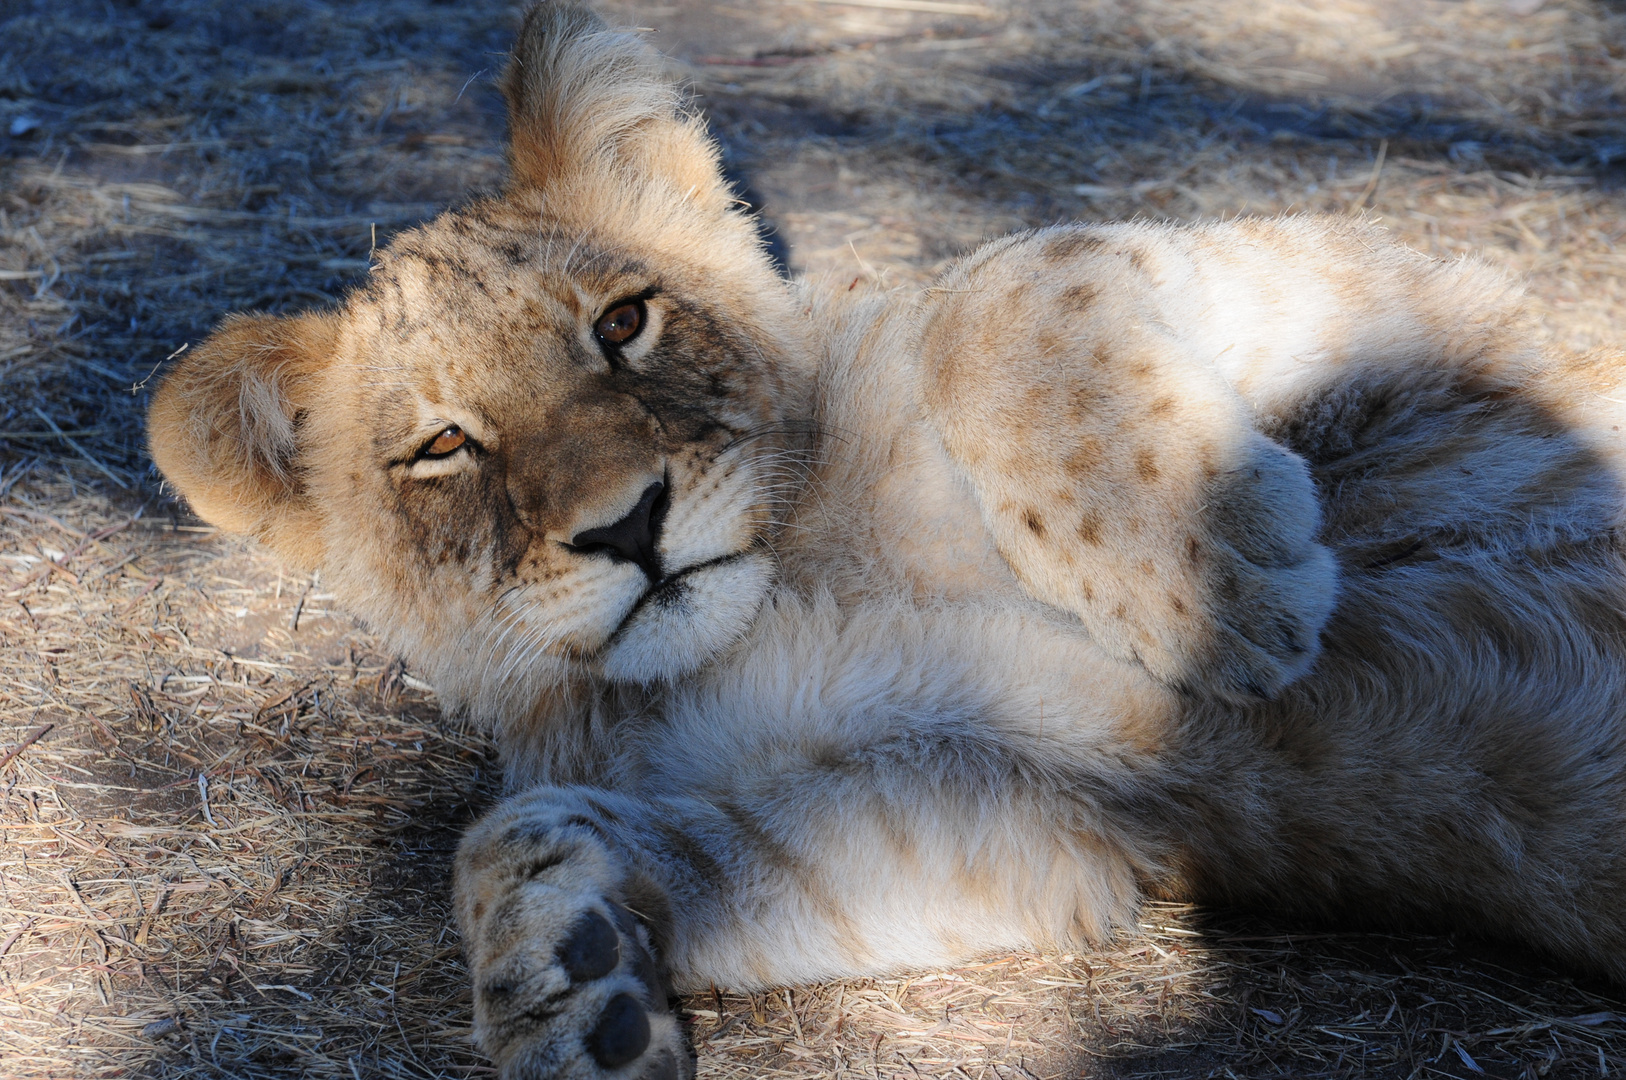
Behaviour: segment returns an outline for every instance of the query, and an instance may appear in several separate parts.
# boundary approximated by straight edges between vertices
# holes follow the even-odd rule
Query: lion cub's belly
[[[973,488],[919,408],[913,365],[894,362],[863,368],[864,379],[848,376],[855,389],[829,404],[831,428],[838,431],[811,497],[779,546],[784,588],[729,659],[706,674],[697,693],[685,689],[669,714],[676,740],[691,749],[716,734],[717,784],[735,783],[741,760],[758,761],[769,772],[789,767],[787,755],[833,762],[849,751],[903,737],[990,739],[1011,755],[1052,760],[1089,756],[1111,746],[1113,752],[1157,752],[1180,715],[1178,697],[1138,665],[1115,657],[1096,644],[1076,615],[1036,600],[1013,574],[987,525]]]
[[[1156,756],[1171,739],[1180,716],[1178,697],[1133,665],[1117,660],[1096,647],[1073,619],[1030,602],[920,600],[902,591],[850,607],[825,590],[809,596],[780,595],[741,648],[697,682],[674,690],[667,704],[665,734],[644,758],[655,786],[706,790],[716,797],[815,770],[841,774],[864,763],[956,743],[1013,767],[1068,773],[1096,757]]]

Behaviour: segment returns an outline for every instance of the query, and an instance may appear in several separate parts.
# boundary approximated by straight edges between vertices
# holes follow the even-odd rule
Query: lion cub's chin
[[[602,653],[602,672],[611,681],[637,683],[668,681],[698,669],[736,641],[752,623],[774,578],[770,557],[760,553],[747,553],[690,570],[666,583],[645,598]]]

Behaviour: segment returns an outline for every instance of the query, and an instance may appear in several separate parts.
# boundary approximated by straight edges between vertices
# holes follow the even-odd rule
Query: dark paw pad
[[[586,1047],[596,1062],[604,1068],[616,1068],[637,1059],[648,1047],[651,1039],[651,1028],[643,1005],[632,994],[622,993],[610,999],[593,1031],[586,1037]]]
[[[615,929],[604,916],[595,911],[587,911],[580,917],[566,940],[558,946],[557,957],[572,983],[580,983],[601,978],[613,971],[620,962],[619,938]]]
[[[613,901],[608,901],[607,905],[616,924],[623,934],[634,940],[638,939],[638,919],[628,908],[621,904]]]
[[[641,947],[637,947],[637,953],[633,967],[633,973],[647,988],[651,1004],[659,1011],[665,1011],[670,994],[667,984],[654,958],[649,951]]]
[[[649,950],[642,946],[637,917],[626,907],[612,901],[609,905],[612,917],[634,951],[632,957],[632,974],[648,987],[650,1005],[658,1011],[665,1012],[668,999],[671,995],[665,979]]]

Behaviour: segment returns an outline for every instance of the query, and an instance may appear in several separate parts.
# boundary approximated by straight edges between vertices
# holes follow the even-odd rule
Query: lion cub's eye
[[[594,332],[600,341],[611,347],[623,345],[637,336],[646,321],[643,301],[634,300],[618,303],[603,314],[594,326]]]
[[[446,457],[465,445],[467,438],[463,431],[457,426],[450,426],[445,429],[432,441],[420,451],[420,458],[437,458]]]

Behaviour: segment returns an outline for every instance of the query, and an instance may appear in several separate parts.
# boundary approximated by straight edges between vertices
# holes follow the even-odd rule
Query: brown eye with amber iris
[[[421,451],[421,456],[427,458],[438,458],[447,456],[459,449],[466,443],[467,437],[458,426],[449,426]]]
[[[610,347],[619,347],[637,336],[644,324],[645,316],[643,302],[634,300],[618,303],[603,314],[594,326],[594,333],[601,342]]]

